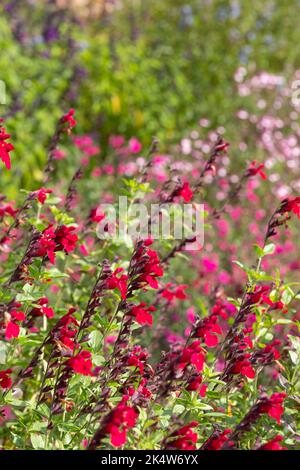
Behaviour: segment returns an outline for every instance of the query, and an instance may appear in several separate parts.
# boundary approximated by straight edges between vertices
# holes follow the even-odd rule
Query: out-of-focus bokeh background
[[[57,0],[49,1],[21,0],[1,1],[0,32],[0,79],[5,85],[5,98],[0,105],[1,115],[5,117],[9,131],[17,137],[13,169],[14,178],[2,170],[0,174],[1,188],[11,197],[17,197],[18,188],[33,188],[40,185],[45,157],[45,148],[59,116],[70,106],[76,108],[79,133],[91,133],[101,146],[102,152],[98,159],[105,159],[105,151],[109,136],[119,134],[128,138],[137,137],[145,147],[149,145],[153,136],[158,136],[161,151],[169,149],[170,145],[183,143],[184,154],[188,154],[190,148],[199,135],[199,121],[203,123],[200,139],[211,129],[226,129],[226,139],[233,142],[232,156],[238,168],[242,159],[271,159],[269,166],[280,163],[279,173],[286,174],[286,170],[296,171],[299,164],[298,145],[298,105],[292,102],[292,84],[298,78],[300,33],[298,25],[300,0],[242,0],[98,0]],[[280,134],[280,149],[276,145],[276,132]]]

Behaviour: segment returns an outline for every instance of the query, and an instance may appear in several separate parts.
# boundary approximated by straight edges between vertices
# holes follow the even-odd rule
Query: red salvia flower
[[[53,332],[53,337],[55,341],[57,341],[67,348],[73,351],[76,345],[74,338],[76,337],[77,329],[79,324],[75,317],[72,315],[76,309],[70,308],[67,314],[60,318]]]
[[[37,303],[39,304],[39,307],[36,307],[32,309],[30,313],[34,316],[41,316],[45,315],[46,317],[50,319],[54,317],[54,312],[52,308],[50,307],[48,307],[49,299],[46,297],[42,297],[44,298],[39,299]]]
[[[269,293],[270,289],[270,287],[268,286],[255,286],[254,291],[250,293],[247,294],[248,299],[251,304],[255,304],[263,302],[268,298],[267,294]]]
[[[202,384],[202,377],[200,374],[197,376],[193,376],[189,379],[188,384],[186,388],[186,390],[191,391],[199,391],[199,395],[202,397],[205,397],[207,389],[207,385],[206,384]]]
[[[12,383],[12,379],[10,377],[11,372],[12,374],[12,369],[5,369],[7,370],[0,371],[0,384],[1,388],[5,389],[9,389],[11,387]]]
[[[6,340],[9,340],[13,338],[18,338],[20,332],[20,328],[19,325],[14,322],[10,321],[7,324],[5,331],[5,336]]]
[[[223,152],[227,152],[228,149],[230,145],[229,143],[224,141],[223,142],[222,138],[219,144],[216,144],[215,149],[214,149],[216,153]]]
[[[267,240],[277,234],[277,228],[283,225],[287,227],[287,222],[291,217],[290,213],[294,213],[300,219],[300,196],[298,196],[294,198],[287,198],[281,201],[281,203],[279,207],[272,216],[270,221],[269,221],[267,230],[266,239]]]
[[[5,128],[1,126],[1,119],[0,124],[0,158],[3,162],[8,170],[10,170],[11,166],[10,157],[10,153],[14,148],[14,147],[11,143],[7,142],[6,141],[10,138],[10,134],[7,134]]]
[[[235,313],[236,309],[236,307],[232,304],[228,302],[221,299],[217,299],[215,304],[212,308],[212,313],[221,317],[224,319],[227,319],[229,314],[231,314]]]
[[[43,257],[47,255],[51,263],[54,264],[55,262],[55,248],[56,250],[55,234],[53,229],[51,226],[47,228],[42,232],[42,235],[38,241],[37,256],[41,256]]]
[[[62,115],[61,122],[62,124],[66,124],[66,126],[65,131],[69,133],[71,132],[72,128],[76,125],[76,121],[74,118],[75,111],[74,109],[70,109],[63,117]]]
[[[20,311],[13,310],[9,313],[10,319],[7,324],[5,330],[5,336],[6,340],[9,340],[13,338],[18,338],[20,331],[20,326],[15,322],[21,322],[25,320],[25,316],[24,312]]]
[[[138,305],[133,307],[132,308],[130,312],[135,318],[137,322],[141,325],[149,324],[151,326],[153,322],[152,314],[148,312],[153,312],[156,310],[155,307],[151,306],[150,307],[146,307],[146,303],[143,302]]]
[[[55,241],[57,245],[56,250],[56,251],[65,250],[66,254],[67,253],[73,252],[75,248],[78,240],[77,234],[73,233],[76,228],[72,226],[70,227],[64,226],[66,225],[60,225],[55,231]]]
[[[194,427],[198,426],[199,422],[193,421],[187,425],[180,428],[170,435],[168,439],[170,440],[165,448],[172,448],[182,450],[196,450],[196,444],[198,440],[198,434],[192,430]]]
[[[143,259],[144,263],[143,268],[143,273],[139,276],[138,281],[146,284],[155,289],[158,289],[158,284],[157,277],[161,277],[163,274],[163,270],[160,265],[160,261],[157,252],[147,247],[141,247],[140,255],[143,255]],[[148,244],[152,243],[152,241],[149,241]]]
[[[218,319],[217,316],[213,314],[203,319],[197,324],[195,328],[195,332],[193,333],[193,337],[202,338],[205,343],[208,347],[214,347],[218,344],[219,340],[216,334],[222,334],[222,330],[220,326],[216,323]]]
[[[67,254],[68,253],[72,252],[75,248],[78,238],[76,234],[74,233],[75,227],[68,227],[64,225],[58,227],[55,231],[51,225],[43,231],[41,236],[37,242],[37,250],[35,254],[37,256],[46,256],[46,254],[53,265],[55,262],[55,252],[64,250]]]
[[[182,186],[178,192],[178,195],[182,197],[183,198],[185,202],[189,202],[193,197],[193,192],[190,187],[188,182],[184,182]]]
[[[205,384],[204,384],[200,387],[199,394],[203,399],[206,395],[207,389],[208,386]]]
[[[260,164],[255,161],[253,161],[248,168],[246,172],[246,176],[249,177],[254,176],[258,174],[264,181],[265,179],[266,181],[267,177],[264,171],[263,172],[264,164]]]
[[[188,384],[186,388],[186,390],[191,391],[197,391],[201,388],[202,380],[203,380],[201,375],[200,374],[196,376],[192,376],[189,380]]]
[[[192,365],[196,368],[198,372],[202,372],[205,360],[205,352],[201,346],[200,340],[199,342],[198,340],[193,342],[188,346],[183,349],[179,358],[179,362],[178,367],[180,369],[185,369],[188,365]]]
[[[229,441],[231,432],[233,432],[229,429],[225,429],[223,432],[219,433],[214,433],[212,437],[210,438],[205,446],[205,450],[221,450],[224,444]]]
[[[153,395],[152,394],[150,390],[146,387],[147,383],[147,379],[143,378],[142,379],[139,386],[138,387],[138,392],[144,396],[144,397],[149,398]]]
[[[110,440],[111,444],[115,447],[119,447],[125,444],[127,436],[127,431],[133,427],[134,427],[138,416],[134,408],[126,405],[127,397],[124,397],[114,410],[112,410],[107,419],[107,422],[103,430],[105,433],[110,435]]]
[[[94,208],[90,211],[89,218],[92,222],[100,223],[106,216],[105,213],[101,212],[98,208]]]
[[[144,369],[145,363],[148,357],[148,353],[139,346],[135,346],[131,352],[127,361],[128,366],[133,366],[139,368],[140,374],[142,375],[144,371]]]
[[[244,354],[243,359],[236,361],[231,371],[232,374],[240,374],[249,378],[252,379],[255,377],[255,371],[252,366],[250,361],[248,359],[252,356],[249,354]]]
[[[284,411],[284,407],[282,405],[287,395],[286,394],[286,393],[281,392],[283,393],[276,393],[272,394],[270,398],[267,399],[262,401],[259,406],[259,413],[265,413],[272,418],[276,420],[278,424],[280,424],[281,416],[282,415]]]
[[[47,198],[47,195],[52,193],[53,192],[52,189],[47,189],[43,187],[36,191],[35,194],[39,202],[43,205]]]
[[[63,327],[60,331],[59,338],[58,338],[61,343],[69,349],[72,350],[74,350],[76,344],[75,343],[74,339],[76,335],[76,330],[73,330],[67,327]]]
[[[276,435],[273,439],[261,446],[258,450],[269,450],[276,451],[287,450],[287,448],[281,445],[281,443],[283,440],[283,436],[280,435]]]
[[[20,321],[21,322],[25,320],[25,315],[23,311],[20,311],[12,310],[10,313],[11,318],[16,321]]]
[[[121,274],[118,278],[118,274],[122,273],[124,271],[123,268],[117,268],[110,277],[106,280],[106,285],[108,289],[113,289],[117,288],[120,292],[122,300],[126,300],[127,288],[127,284],[128,276],[124,274]]]
[[[183,300],[187,299],[187,296],[185,292],[188,286],[184,284],[176,286],[172,283],[167,283],[162,292],[162,297],[171,302],[174,298],[178,299]]]
[[[0,219],[1,219],[6,215],[8,215],[12,217],[16,217],[15,216],[18,212],[19,211],[14,209],[12,204],[8,203],[9,204],[5,204],[1,206],[0,207]]]
[[[275,310],[282,310],[283,315],[284,314],[288,312],[288,310],[285,305],[281,300],[276,301],[272,301],[268,296],[263,296],[263,301],[269,306],[268,309],[269,312]]]
[[[85,376],[92,376],[93,374],[91,368],[92,370],[93,365],[91,359],[91,353],[88,351],[83,350],[73,357],[68,360],[68,363],[70,366],[75,372]]]
[[[300,217],[300,196],[298,196],[292,199],[290,199],[288,198],[282,201],[281,205],[278,211],[279,214],[283,214],[287,212],[291,212],[295,214],[299,219]]]
[[[249,335],[252,331],[252,328],[244,328],[241,333],[234,338],[234,342],[238,344],[238,346],[239,350],[252,349],[253,347],[253,343]]]
[[[270,355],[268,354],[272,354],[274,360],[278,360],[281,356],[279,351],[275,347],[275,346],[279,346],[281,345],[281,341],[276,339],[270,343],[265,346],[261,352],[263,355],[268,356]]]

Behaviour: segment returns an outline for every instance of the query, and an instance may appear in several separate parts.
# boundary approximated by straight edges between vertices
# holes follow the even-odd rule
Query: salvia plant
[[[296,250],[300,213],[300,197],[292,194],[279,198],[272,193],[267,167],[262,163],[246,161],[239,174],[230,174],[231,147],[220,133],[209,131],[206,138],[187,139],[166,154],[159,154],[159,143],[155,138],[147,151],[136,137],[110,136],[102,165],[96,166],[93,160],[102,152],[92,135],[78,135],[75,111],[71,108],[58,121],[45,153],[46,159],[40,188],[22,192],[18,204],[0,196],[1,237],[0,242],[0,444],[2,449],[85,449],[280,450],[297,448],[297,428],[300,356],[299,315],[300,284],[296,277],[299,266]],[[204,241],[190,235],[180,239],[151,237],[152,218],[146,221],[151,233],[146,237],[113,237],[121,218],[111,219],[107,210],[109,204],[116,209],[119,195],[127,196],[129,206],[139,202],[155,206],[160,218],[167,203],[176,209],[179,204],[204,205]],[[0,154],[2,170],[9,173],[17,163],[14,158],[14,141],[3,119],[0,124]],[[137,224],[137,217],[128,217],[128,225]],[[99,225],[104,228],[105,237],[99,237]],[[261,207],[262,197],[269,201]]]

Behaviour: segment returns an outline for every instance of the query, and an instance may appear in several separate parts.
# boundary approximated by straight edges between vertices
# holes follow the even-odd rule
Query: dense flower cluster
[[[53,264],[55,263],[55,252],[60,251],[64,251],[68,253],[72,252],[75,248],[78,238],[76,234],[74,233],[75,227],[68,227],[63,225],[54,229],[51,225],[43,231],[40,238],[38,240],[35,249],[33,249],[33,256],[40,256],[42,257],[47,256],[50,262]]]
[[[255,189],[270,182],[265,173],[266,165],[254,161],[236,178],[225,178],[229,144],[216,133],[211,133],[208,142],[198,142],[199,154],[191,167],[166,155],[156,154],[156,145],[151,147],[148,161],[139,156],[142,146],[137,138],[110,137],[109,147],[122,163],[117,167],[109,159],[99,168],[92,159],[103,152],[90,135],[76,136],[72,139],[79,162],[62,194],[64,184],[56,179],[56,160],[60,160],[58,145],[64,132],[70,133],[76,123],[72,108],[59,122],[50,146],[42,187],[29,193],[20,207],[13,201],[0,198],[0,218],[4,234],[1,240],[2,284],[0,303],[0,353],[1,421],[12,420],[17,429],[20,424],[11,401],[11,395],[24,396],[24,403],[33,403],[40,420],[37,428],[46,436],[49,447],[80,448],[95,449],[105,447],[145,448],[183,450],[219,450],[247,448],[266,450],[282,450],[294,442],[293,403],[288,383],[295,380],[296,373],[290,372],[297,362],[297,291],[293,290],[295,283],[281,280],[276,257],[294,252],[294,245],[283,237],[291,238],[290,225],[293,216],[299,217],[300,197],[281,198],[266,222]],[[81,190],[99,179],[103,188],[109,188],[114,180],[125,185],[132,201],[139,200],[141,193],[160,210],[162,203],[192,203],[202,194],[205,199],[205,216],[211,227],[205,247],[189,252],[188,247],[197,237],[188,237],[181,240],[157,240],[141,237],[131,242],[97,238],[96,224],[103,223],[108,236],[113,230],[108,214],[89,192]],[[238,200],[242,195],[250,199],[256,208],[254,232],[256,264],[246,256],[249,265],[237,262],[238,247],[234,239],[245,214]],[[32,408],[24,407],[24,421],[28,424],[30,436],[23,437],[25,448],[32,437]],[[116,201],[114,190],[104,189],[101,196],[104,203]],[[211,183],[216,177],[218,184],[216,198],[209,196],[215,189]],[[22,258],[15,263],[14,250],[22,249]],[[266,421],[282,428],[277,435]],[[122,180],[123,172],[132,179]],[[58,252],[73,255],[59,257]],[[230,430],[225,424],[230,418]],[[291,423],[286,431],[284,423]],[[187,143],[181,143],[185,152]]]

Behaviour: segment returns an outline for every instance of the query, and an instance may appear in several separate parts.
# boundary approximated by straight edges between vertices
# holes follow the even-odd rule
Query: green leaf
[[[6,364],[6,356],[7,352],[8,344],[2,341],[0,341],[0,364]]]
[[[245,272],[247,273],[249,270],[249,268],[245,265],[239,261],[237,260],[233,260],[232,262],[238,266]]]
[[[174,414],[178,415],[182,414],[185,410],[185,406],[178,404],[176,404],[173,409]]]
[[[282,294],[281,299],[283,303],[287,305],[288,304],[292,301],[294,297],[294,293],[292,289],[290,287],[286,287],[283,293]]]
[[[292,320],[288,319],[284,319],[286,318],[277,320],[276,324],[293,324],[294,322]]]
[[[300,354],[300,338],[295,336],[289,335],[288,336],[291,342],[294,349]]]
[[[258,245],[255,244],[254,247],[256,253],[259,258],[263,257],[264,256],[264,252],[263,248],[262,248]]]
[[[34,423],[33,423],[31,427],[30,426],[30,431],[37,432],[42,430],[43,429],[47,428],[47,421],[43,421],[39,422],[38,421]],[[33,433],[32,436],[34,435]]]
[[[209,416],[214,417],[219,417],[225,419],[230,419],[231,421],[231,417],[230,417],[224,413],[218,412],[207,412],[206,414],[205,412],[205,417]]]
[[[299,361],[299,356],[296,351],[289,351],[289,353],[291,360],[294,365],[297,365]]]
[[[45,449],[45,437],[40,434],[35,433],[30,435],[30,438],[33,448],[36,449],[42,450]]]
[[[96,366],[100,366],[104,364],[105,360],[104,356],[97,354],[95,355],[93,355],[93,364]]]
[[[276,247],[274,243],[270,243],[266,245],[263,250],[263,254],[264,256],[266,255],[270,255],[274,253]]]
[[[103,335],[97,330],[95,330],[91,332],[89,336],[89,343],[90,345],[94,350],[96,353],[103,345]]]

